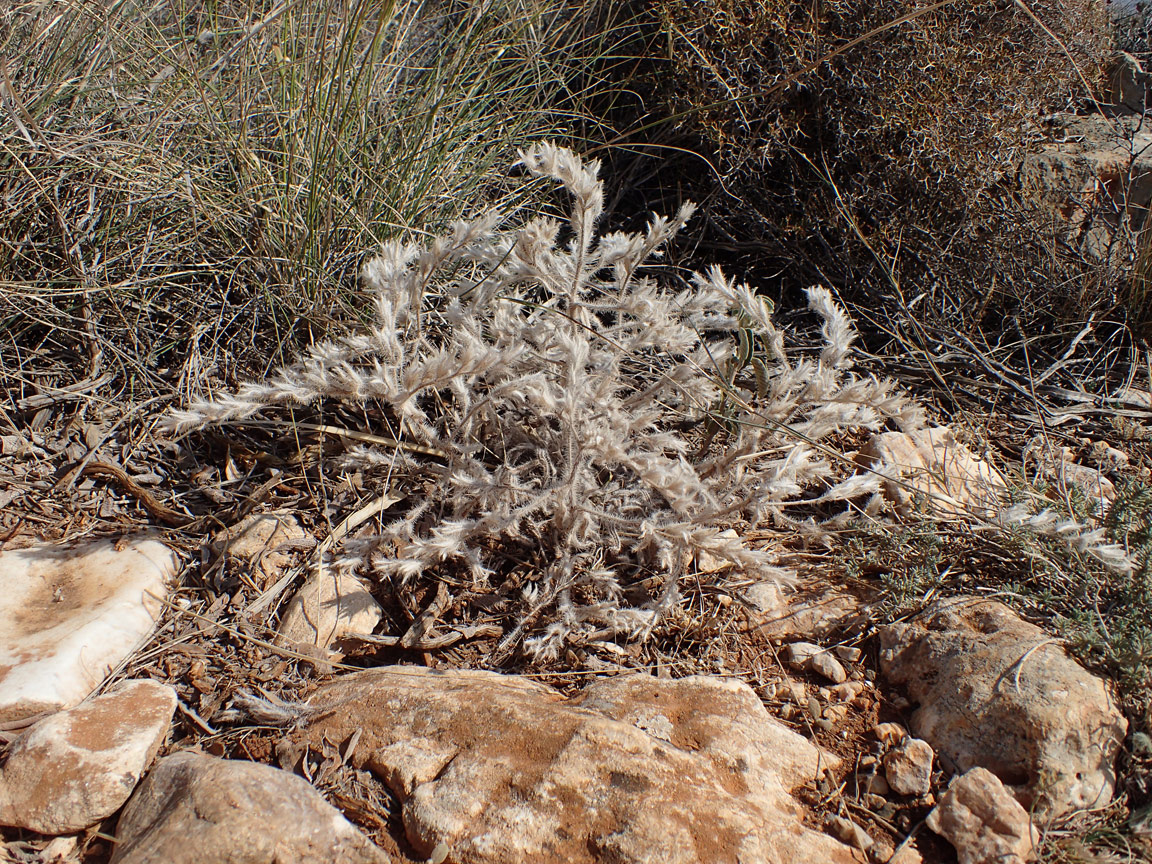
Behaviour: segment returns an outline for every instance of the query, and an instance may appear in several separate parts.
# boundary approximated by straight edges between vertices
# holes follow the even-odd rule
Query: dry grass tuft
[[[49,387],[112,373],[117,390],[134,398],[188,389],[208,375],[229,381],[239,367],[258,370],[280,358],[285,345],[325,327],[352,294],[364,251],[402,230],[435,230],[486,200],[514,209],[523,190],[506,186],[505,154],[541,136],[597,134],[591,106],[613,99],[607,75],[617,61],[618,14],[609,3],[560,0],[509,0],[467,5],[450,2],[175,2],[156,5],[78,0],[5,4],[0,15],[2,117],[0,132],[0,354],[11,375],[4,383],[16,402]]]

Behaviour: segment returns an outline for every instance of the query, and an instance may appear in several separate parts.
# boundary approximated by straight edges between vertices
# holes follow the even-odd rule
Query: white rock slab
[[[128,798],[166,736],[178,701],[173,688],[147,679],[124,682],[115,689],[35,724],[13,743],[6,764],[0,770],[0,824],[33,830],[45,834],[64,834],[82,830],[115,813]]]
[[[162,605],[158,599],[168,596],[167,584],[179,569],[176,554],[156,540],[140,540],[129,543],[102,541],[81,546],[43,545],[0,553],[0,707],[0,722],[10,722],[75,706],[87,697],[151,632]]]

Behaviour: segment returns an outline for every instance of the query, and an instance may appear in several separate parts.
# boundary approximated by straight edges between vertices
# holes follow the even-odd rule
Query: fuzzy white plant
[[[1004,530],[1021,529],[1037,536],[1049,538],[1060,542],[1071,552],[1084,555],[1094,559],[1110,571],[1125,576],[1132,574],[1139,567],[1131,552],[1122,545],[1111,541],[1105,527],[1087,525],[1073,518],[1060,515],[1049,507],[1033,514],[1028,504],[1017,504],[1002,511],[998,516],[997,526]]]
[[[415,579],[438,578],[463,591],[503,594],[503,608],[512,615],[502,645],[522,645],[531,658],[554,659],[564,644],[596,638],[644,638],[679,598],[678,583],[695,555],[706,552],[766,579],[788,579],[773,550],[753,550],[723,531],[739,521],[787,521],[790,504],[851,499],[879,488],[872,476],[843,477],[821,441],[844,429],[919,428],[921,412],[888,382],[847,372],[852,327],[824,288],[809,290],[810,307],[823,319],[826,345],[819,354],[790,360],[768,304],[746,286],[735,286],[715,267],[685,290],[671,291],[638,274],[687,221],[694,207],[686,204],[673,219],[655,216],[644,233],[596,233],[604,202],[598,166],[549,143],[519,154],[530,176],[558,181],[574,199],[566,225],[543,215],[504,232],[495,213],[455,225],[450,234],[425,246],[393,240],[363,270],[363,282],[375,295],[375,320],[361,332],[311,347],[302,361],[266,381],[245,384],[233,395],[197,403],[168,417],[174,431],[245,420],[273,406],[336,400],[374,408],[383,428],[365,430],[402,444],[365,444],[347,451],[341,459],[406,496],[404,512],[378,535],[346,542],[343,563],[408,586]],[[732,361],[752,343],[762,346],[756,394],[733,387]],[[705,449],[682,431],[724,403],[724,432]],[[509,579],[509,550],[533,549],[538,567]]]

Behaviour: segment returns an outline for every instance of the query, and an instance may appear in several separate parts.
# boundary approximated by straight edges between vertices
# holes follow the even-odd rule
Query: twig
[[[50,406],[60,402],[82,398],[88,393],[99,388],[113,379],[114,373],[106,372],[98,377],[85,379],[63,387],[44,387],[52,392],[33,395],[25,398],[16,403],[17,411],[26,411]]]

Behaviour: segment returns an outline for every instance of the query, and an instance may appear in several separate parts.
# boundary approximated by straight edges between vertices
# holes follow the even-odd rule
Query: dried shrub
[[[404,499],[383,531],[345,544],[343,565],[392,580],[401,592],[428,578],[448,583],[458,596],[497,603],[510,617],[503,647],[523,644],[532,659],[554,660],[566,644],[606,638],[644,638],[679,601],[679,582],[693,556],[706,552],[768,580],[786,577],[773,549],[753,550],[723,530],[740,522],[806,527],[797,505],[812,508],[877,492],[876,476],[850,474],[851,461],[836,449],[837,434],[851,429],[918,428],[922,412],[885,381],[850,373],[850,321],[822,287],[809,290],[809,306],[822,321],[825,344],[818,352],[788,356],[767,302],[713,269],[680,292],[663,288],[637,272],[684,224],[693,208],[687,204],[673,220],[655,216],[644,232],[596,234],[604,200],[596,162],[586,166],[569,151],[543,144],[522,155],[529,174],[561,183],[574,199],[566,224],[543,216],[503,232],[494,213],[457,225],[451,234],[425,245],[390,241],[362,273],[376,300],[374,320],[365,330],[313,346],[299,364],[169,415],[168,428],[178,431],[243,420],[290,405],[348,406],[358,417],[373,418],[368,443],[345,452],[341,462]],[[725,428],[700,442],[688,430],[719,419]],[[753,365],[756,383],[736,380]],[[514,578],[515,560],[528,562]]]
[[[712,148],[729,192],[715,218],[730,241],[758,223],[760,250],[805,265],[802,280],[819,277],[869,296],[908,283],[932,294],[930,306],[961,323],[1006,304],[1051,303],[1041,295],[1066,286],[1072,263],[1052,248],[1053,235],[1015,190],[1013,174],[1026,150],[1040,138],[1040,114],[1067,108],[1085,95],[1084,82],[1096,83],[1111,46],[1105,8],[1092,0],[1044,1],[1027,4],[1049,33],[1012,0],[962,0],[944,5],[923,2],[840,0],[816,4],[786,0],[653,0],[653,10],[667,39],[671,86],[664,88],[668,111]]]

